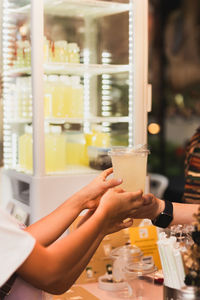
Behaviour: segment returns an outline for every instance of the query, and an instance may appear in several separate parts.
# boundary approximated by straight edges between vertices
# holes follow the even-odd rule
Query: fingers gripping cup
[[[147,166],[147,158],[150,151],[144,146],[139,146],[131,148],[127,147],[120,147],[112,148],[109,152],[110,157],[111,155],[113,169],[113,173],[115,178],[120,178],[124,181],[120,186],[126,191],[131,192],[135,192],[141,189],[144,193],[145,189],[146,176]]]

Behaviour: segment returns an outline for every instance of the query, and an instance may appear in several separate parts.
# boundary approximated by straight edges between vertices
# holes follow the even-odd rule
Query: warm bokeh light
[[[179,94],[176,94],[175,97],[175,101],[178,106],[183,107],[184,107],[184,99],[183,95]]]
[[[150,134],[158,134],[160,131],[160,125],[156,123],[152,123],[148,125],[148,130]]]

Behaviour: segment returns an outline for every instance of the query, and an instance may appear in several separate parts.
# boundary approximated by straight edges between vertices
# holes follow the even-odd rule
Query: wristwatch
[[[165,207],[163,211],[153,220],[152,221],[153,225],[158,226],[156,227],[166,228],[170,224],[173,219],[173,206],[172,202],[168,201],[164,201],[165,203]]]

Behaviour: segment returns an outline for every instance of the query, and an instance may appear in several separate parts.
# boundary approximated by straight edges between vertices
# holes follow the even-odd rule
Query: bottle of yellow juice
[[[61,77],[60,75],[61,89],[63,97],[63,117],[65,118],[70,117],[70,107],[72,99],[72,89],[70,77],[65,75],[62,75]]]
[[[21,170],[27,172],[32,172],[33,166],[33,152],[32,133],[32,126],[30,125],[26,125],[25,128],[25,133],[19,137],[19,165]]]
[[[85,139],[83,133],[79,131],[77,131],[71,130],[73,131],[68,131],[66,134],[66,157],[67,165],[82,165],[87,166],[88,164],[88,159],[85,150]]]
[[[98,125],[97,126],[93,126],[92,131],[89,133],[85,133],[86,142],[87,146],[91,146],[102,147],[106,148],[110,147],[110,133],[102,131],[102,126]]]
[[[84,97],[83,86],[84,85],[80,84],[80,77],[78,76],[71,76],[72,95],[71,99],[70,108],[70,117],[73,118],[82,118],[83,116],[83,103]]]
[[[80,50],[77,44],[78,43],[68,43],[67,47],[67,51],[68,61],[70,63],[80,63]]]
[[[52,93],[54,86],[53,88],[53,83],[49,81],[48,76],[44,75],[44,113],[45,117],[50,118],[52,117]]]
[[[66,141],[65,136],[62,132],[62,130],[61,126],[57,125],[50,125],[48,134],[47,132],[45,138],[45,160],[46,172],[49,173],[55,173],[60,172],[65,170],[66,166]]]
[[[45,163],[46,173],[57,173],[65,170],[66,166],[66,141],[65,136],[66,135],[62,134],[61,126],[57,126],[50,125],[52,126],[45,126]],[[19,138],[19,163],[20,169],[28,173],[32,172],[33,168],[33,147],[32,130],[32,126],[26,125],[25,129],[25,133]]]
[[[67,41],[63,40],[59,40],[61,41],[56,41],[54,44],[54,62],[59,63],[66,63],[68,60],[67,49],[67,45],[68,47]]]
[[[62,86],[63,88],[63,83],[60,81],[59,76],[55,75],[50,75],[48,78],[48,83],[50,87],[51,95],[51,117],[54,118],[61,118],[65,117],[64,112],[64,98],[63,91]]]

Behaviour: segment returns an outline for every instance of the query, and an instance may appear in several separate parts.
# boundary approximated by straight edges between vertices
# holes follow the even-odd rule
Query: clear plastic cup
[[[147,159],[149,152],[145,145],[132,148],[128,147],[119,147],[113,148],[108,153],[111,157],[112,161],[113,171],[114,177],[123,179],[123,183],[120,185],[123,189],[129,192],[135,192],[139,190],[145,191],[146,180],[147,164]]]
[[[140,262],[131,263],[126,265],[123,269],[124,279],[128,284],[130,288],[129,291],[129,298],[135,300],[147,300],[158,299],[156,296],[157,291],[157,287],[154,283],[154,277],[155,273],[157,270],[156,266],[153,264],[149,264],[142,261],[138,261]]]

